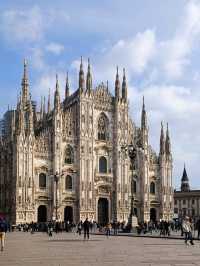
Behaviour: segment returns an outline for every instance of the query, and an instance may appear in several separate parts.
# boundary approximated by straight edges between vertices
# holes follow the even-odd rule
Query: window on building
[[[31,177],[29,177],[28,187],[30,188],[31,186]]]
[[[135,180],[133,180],[133,193],[136,193],[137,191],[137,184]]]
[[[177,205],[177,200],[176,201],[175,199],[174,204]]]
[[[99,159],[99,172],[102,173],[107,173],[107,159],[103,156],[102,155]]]
[[[174,208],[174,213],[178,214],[178,208]]]
[[[18,185],[20,188],[22,185],[22,183],[21,176],[19,176]]]
[[[68,145],[65,151],[64,163],[66,164],[70,164],[74,163],[74,153],[73,148],[69,145]]]
[[[195,200],[193,198],[192,200],[192,204],[195,204]]]
[[[23,203],[22,202],[22,197],[20,196],[19,195],[18,200],[19,204]]]
[[[107,140],[108,138],[108,119],[104,113],[102,113],[99,118],[98,121],[98,140]]]
[[[151,194],[155,194],[155,184],[156,183],[152,182],[150,184],[150,192]]]
[[[68,190],[72,190],[72,177],[68,175],[67,175],[65,179],[65,189]]]
[[[47,174],[41,173],[39,175],[39,187],[42,188],[46,188],[46,175]]]
[[[192,209],[192,216],[195,216],[195,209]]]
[[[183,203],[184,204],[186,204],[186,200],[184,198]]]

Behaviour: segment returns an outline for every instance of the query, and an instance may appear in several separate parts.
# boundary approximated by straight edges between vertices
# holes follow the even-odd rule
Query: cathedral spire
[[[160,142],[160,155],[164,155],[165,151],[165,140],[164,133],[163,124],[161,121],[161,127]]]
[[[126,102],[127,98],[127,84],[126,79],[125,68],[123,68],[123,75],[122,90],[122,97]]]
[[[118,65],[117,68],[116,76],[115,85],[115,95],[116,99],[118,99],[119,101],[120,95],[120,83],[118,71]]]
[[[148,147],[148,133],[147,118],[145,107],[144,100],[144,95],[143,97],[142,111],[141,116],[141,142],[143,149],[146,147]]]
[[[46,99],[44,95],[43,102],[43,116],[45,116],[46,112]]]
[[[40,118],[42,121],[43,115],[43,99],[41,95],[40,109]]]
[[[171,153],[171,145],[169,133],[168,124],[167,122],[166,138],[165,149],[167,155],[170,155]]]
[[[190,191],[189,180],[188,176],[187,175],[185,164],[184,163],[184,168],[182,177],[181,182],[181,191],[185,191],[184,192]]]
[[[28,132],[29,134],[33,132],[33,108],[32,103],[33,102],[29,101],[28,116]]]
[[[66,80],[65,93],[65,98],[68,98],[69,96],[69,84],[68,73],[67,71]]]
[[[141,118],[141,127],[142,131],[143,129],[147,129],[147,116],[145,108],[144,95],[143,97],[142,111]]]
[[[60,107],[60,100],[59,85],[58,80],[58,76],[56,73],[56,88],[54,96],[54,108],[57,109]]]
[[[89,91],[91,91],[92,87],[92,78],[91,71],[90,60],[88,57],[88,65],[87,76],[86,85],[86,89]]]
[[[22,99],[23,103],[27,103],[29,94],[29,88],[28,75],[27,66],[27,62],[25,58],[24,61],[24,71],[21,86],[22,84]]]
[[[49,89],[48,102],[48,108],[47,106],[48,110],[47,108],[48,115],[50,113],[51,109],[51,105],[50,92],[50,87]]]
[[[83,91],[85,87],[85,83],[84,74],[83,68],[82,55],[81,57],[80,69],[79,74],[79,90]]]

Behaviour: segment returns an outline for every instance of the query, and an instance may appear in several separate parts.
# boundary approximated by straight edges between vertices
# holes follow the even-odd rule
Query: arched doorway
[[[150,211],[150,221],[151,219],[154,223],[156,220],[157,216],[156,209],[155,208],[151,208]]]
[[[47,209],[45,205],[40,205],[38,208],[38,222],[47,222]]]
[[[109,219],[109,210],[108,206],[109,208],[108,200],[105,198],[99,198],[98,203],[98,222],[100,225],[104,225],[108,223]]]
[[[66,222],[70,221],[68,222],[73,222],[73,208],[70,206],[66,206],[64,210],[64,221]]]

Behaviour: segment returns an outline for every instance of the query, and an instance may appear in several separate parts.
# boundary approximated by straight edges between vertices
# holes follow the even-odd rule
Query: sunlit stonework
[[[134,199],[133,204],[135,214],[140,221],[148,221],[152,219],[171,219],[173,214],[172,160],[170,140],[168,128],[165,135],[161,125],[160,152],[157,156],[149,144],[147,118],[144,102],[143,103],[140,128],[136,126],[130,117],[127,96],[127,84],[124,70],[122,85],[117,71],[115,85],[115,97],[109,92],[108,84],[100,84],[97,88],[93,88],[91,71],[89,62],[85,83],[82,61],[80,67],[78,89],[70,96],[68,78],[66,82],[65,98],[62,102],[60,97],[58,76],[56,80],[56,86],[54,96],[54,106],[51,107],[50,95],[46,108],[44,99],[41,103],[40,112],[30,97],[27,70],[27,63],[25,62],[22,83],[22,91],[18,101],[16,109],[9,110],[5,113],[3,121],[3,130],[0,145],[0,208],[13,223],[37,221],[45,221],[57,218],[61,220],[70,220],[76,222],[87,217],[102,223],[108,220],[127,221],[130,213],[131,201],[131,182]],[[137,156],[132,170],[128,154],[120,148],[131,143],[137,148]],[[55,178],[57,172],[57,183]]]

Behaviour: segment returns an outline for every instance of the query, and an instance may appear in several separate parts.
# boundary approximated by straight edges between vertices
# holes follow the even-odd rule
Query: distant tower
[[[186,192],[190,191],[189,181],[186,170],[186,169],[184,164],[183,176],[182,174],[181,185],[181,190],[182,192]]]

